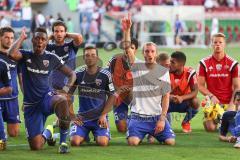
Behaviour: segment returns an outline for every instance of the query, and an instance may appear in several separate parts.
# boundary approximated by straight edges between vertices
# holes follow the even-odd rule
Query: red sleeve
[[[198,71],[198,76],[200,76],[205,77],[206,73],[204,65],[201,63],[200,63]]]
[[[232,78],[235,78],[240,77],[240,67],[238,63],[235,67],[234,65],[234,68],[232,70]]]

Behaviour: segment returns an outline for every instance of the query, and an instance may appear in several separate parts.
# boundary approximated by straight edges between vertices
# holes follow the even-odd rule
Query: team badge
[[[216,67],[216,68],[219,72],[222,68],[222,65],[221,64],[217,64]]]
[[[50,66],[49,65],[49,60],[43,60],[43,65],[46,67]]]
[[[68,52],[69,48],[68,46],[65,46],[64,49],[65,52]]]
[[[95,81],[97,86],[100,86],[102,84],[102,80],[100,79],[96,79],[96,81]]]
[[[55,50],[52,50],[51,53],[55,54]]]

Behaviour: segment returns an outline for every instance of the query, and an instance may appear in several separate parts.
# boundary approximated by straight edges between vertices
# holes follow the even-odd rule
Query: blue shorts
[[[190,101],[188,100],[184,101],[183,102],[179,104],[171,102],[169,103],[169,107],[168,112],[172,112],[185,113],[190,106]]]
[[[77,136],[75,135],[86,138],[87,137],[89,136],[90,130],[95,138],[99,136],[105,136],[109,138],[110,140],[110,132],[109,128],[101,128],[98,123],[98,120],[92,120],[94,121],[83,122],[85,123],[81,126],[74,124],[75,125],[71,126],[70,133],[71,138],[73,136]]]
[[[128,116],[128,104],[127,104],[123,102],[118,106],[119,107],[114,108],[114,116],[115,122],[117,125],[119,121],[123,120],[127,120]]]
[[[157,121],[158,121],[159,117],[160,116],[143,118],[139,116],[130,116],[130,118],[128,122],[128,126],[127,137],[137,137],[141,140],[143,140],[146,134],[152,135],[154,137],[160,142],[164,142],[168,139],[173,138],[174,140],[175,136],[175,135],[168,121],[166,119],[164,130],[156,135],[154,133]]]
[[[0,103],[0,107],[2,111],[2,114],[4,122],[8,123],[9,124],[13,124],[20,123],[19,108],[18,98],[13,98],[15,99],[5,100],[1,100]]]
[[[48,116],[54,113],[54,110],[52,106],[51,108],[51,102],[54,95],[51,91],[44,96],[43,100],[33,105],[25,105],[24,108],[24,114],[26,133],[28,138],[30,139],[42,133],[43,132],[45,123]]]

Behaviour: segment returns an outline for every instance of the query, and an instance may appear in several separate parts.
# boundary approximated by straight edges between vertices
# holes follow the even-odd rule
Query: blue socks
[[[2,113],[0,110],[0,140],[1,140],[5,141],[6,139],[6,135],[4,129],[4,123],[2,115]]]
[[[62,142],[66,143],[66,141],[68,133],[68,129],[64,130],[60,128],[60,143],[59,141],[60,145]]]
[[[186,112],[186,116],[184,118],[183,122],[188,122],[194,117],[196,117],[194,116],[198,113],[198,109],[193,109],[192,107],[188,107],[187,111]]]
[[[52,136],[51,132],[47,129],[45,129],[42,134],[42,135],[46,140],[51,138]]]

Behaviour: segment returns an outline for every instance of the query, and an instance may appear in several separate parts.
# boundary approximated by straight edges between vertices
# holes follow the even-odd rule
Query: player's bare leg
[[[85,141],[84,137],[79,136],[75,135],[76,136],[72,136],[70,140],[71,146],[79,146]]]
[[[62,153],[67,153],[68,151],[68,147],[66,143],[66,140],[68,133],[70,122],[70,118],[69,111],[68,102],[66,97],[61,95],[55,95],[53,98],[52,103],[52,107],[53,105],[56,114],[59,120],[60,136],[60,145],[59,152]]]
[[[122,133],[126,133],[127,129],[127,121],[125,120],[119,120],[117,124],[116,125],[118,132]]]
[[[108,146],[109,142],[109,137],[103,136],[98,136],[96,139],[96,143],[100,146]]]
[[[8,123],[7,126],[7,131],[9,136],[12,137],[17,137],[19,134],[19,123],[13,123],[15,124]]]
[[[138,144],[142,141],[137,137],[128,137],[128,145],[131,146],[135,146],[140,145]]]
[[[173,146],[174,144],[175,146],[175,139],[171,138],[167,139],[166,139],[164,143],[164,144]]]

